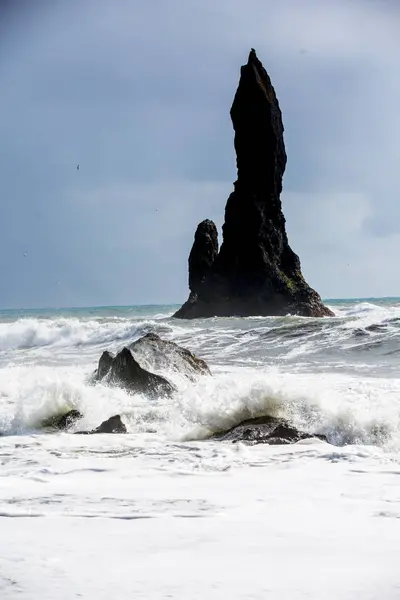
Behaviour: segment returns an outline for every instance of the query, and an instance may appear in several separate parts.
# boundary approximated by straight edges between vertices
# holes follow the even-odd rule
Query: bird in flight
[[[76,168],[79,172],[80,165],[78,164]]]

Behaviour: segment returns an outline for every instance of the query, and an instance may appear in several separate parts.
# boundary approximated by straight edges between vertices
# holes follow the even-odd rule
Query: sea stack
[[[189,260],[189,300],[175,313],[175,317],[188,319],[217,316],[280,316],[289,314],[313,317],[333,316],[332,312],[323,304],[318,293],[309,286],[302,276],[299,257],[293,252],[288,243],[280,196],[282,189],[282,181],[287,159],[284,144],[282,115],[270,77],[252,49],[247,64],[241,67],[241,76],[230,113],[235,133],[234,142],[237,159],[237,180],[226,204],[222,243],[219,252],[216,226],[210,220],[203,221],[198,227]]]

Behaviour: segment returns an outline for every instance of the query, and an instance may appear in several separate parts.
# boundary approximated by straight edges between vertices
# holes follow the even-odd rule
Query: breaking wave
[[[325,434],[332,444],[365,444],[400,449],[400,383],[396,356],[400,349],[400,303],[385,306],[365,302],[333,307],[337,317],[330,319],[279,318],[207,319],[194,322],[175,321],[163,315],[151,318],[114,316],[88,318],[84,316],[44,318],[24,318],[0,323],[0,349],[3,353],[0,371],[0,433],[5,434],[31,433],[39,430],[43,420],[71,409],[77,409],[85,415],[78,428],[91,429],[113,414],[120,413],[130,432],[139,435],[155,435],[170,441],[202,440],[216,432],[227,429],[248,418],[264,415],[282,416],[304,431]],[[150,331],[187,347],[209,362],[213,375],[194,382],[176,373],[162,373],[173,380],[178,389],[172,398],[151,401],[139,395],[130,395],[121,389],[89,384],[90,376],[103,349],[120,349]],[[16,361],[16,352],[23,352],[23,359]],[[57,359],[67,351],[69,360]],[[27,360],[33,350],[35,361]]]
[[[313,433],[324,433],[332,444],[370,444],[400,448],[400,412],[398,402],[400,391],[400,381],[394,380],[390,383],[376,379],[365,382],[346,376],[328,375],[323,378],[313,374],[303,375],[286,374],[271,370],[263,375],[250,369],[216,374],[211,377],[204,377],[195,383],[181,378],[178,391],[172,398],[152,401],[140,395],[130,395],[123,390],[99,384],[94,386],[87,384],[87,371],[82,369],[61,369],[56,372],[49,368],[35,369],[13,368],[0,378],[0,391],[2,406],[0,417],[0,431],[4,434],[28,433],[40,429],[42,421],[75,408],[85,415],[78,428],[92,429],[113,414],[120,413],[130,433],[153,433],[170,440],[202,440],[217,432],[228,429],[246,419],[263,415],[270,415],[287,419],[300,429]]]
[[[29,349],[52,346],[56,347],[76,347],[88,345],[104,345],[128,342],[151,331],[156,332],[161,335],[170,333],[172,329],[168,325],[151,320],[137,322],[120,318],[110,319],[84,320],[76,318],[44,319],[24,318],[13,322],[5,323],[0,323],[0,351]]]

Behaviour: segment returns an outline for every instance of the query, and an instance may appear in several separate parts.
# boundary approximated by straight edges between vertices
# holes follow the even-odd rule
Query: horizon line
[[[180,306],[183,302],[178,302],[174,303],[154,303],[132,304],[89,305],[71,306],[56,306],[32,307],[0,308],[0,312],[27,311],[45,311],[68,310],[100,309],[106,309],[113,308],[117,309],[132,308],[171,307]],[[343,301],[345,302],[354,301],[383,300],[393,300],[400,299],[400,296],[378,296],[350,297],[325,298],[321,298],[324,303]]]

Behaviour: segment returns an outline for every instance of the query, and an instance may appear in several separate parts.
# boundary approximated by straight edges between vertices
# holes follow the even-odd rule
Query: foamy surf
[[[245,367],[230,368],[224,372],[217,368],[212,376],[205,376],[194,382],[172,372],[170,376],[178,390],[170,399],[162,398],[151,400],[139,394],[130,394],[121,388],[91,383],[91,367],[23,367],[17,366],[0,370],[0,393],[2,400],[0,432],[4,435],[40,432],[43,422],[74,408],[85,416],[79,424],[79,428],[92,429],[113,414],[121,414],[130,434],[153,433],[166,442],[206,439],[213,434],[230,428],[247,419],[266,415],[287,419],[301,430],[324,434],[333,445],[357,444],[372,445],[400,450],[400,413],[397,400],[400,394],[400,380],[375,378],[361,379],[351,375],[337,374],[287,373],[279,367],[265,367],[262,373],[253,368]]]
[[[40,319],[24,318],[14,322],[0,323],[0,351],[25,350],[46,347],[63,348],[72,347],[84,347],[94,345],[102,345],[106,346],[127,343],[151,331],[156,331],[162,334],[168,334],[172,331],[170,327],[161,323],[162,317],[158,323],[154,320],[142,320],[137,322],[126,319],[117,318],[89,320],[73,318]]]
[[[78,592],[85,598],[104,598],[104,576],[119,598],[140,597],[167,598],[247,598],[255,585],[260,597],[303,598],[305,590],[311,598],[391,598],[398,581],[400,518],[400,381],[397,356],[400,346],[400,305],[398,301],[328,302],[337,316],[331,319],[278,318],[208,319],[189,322],[170,319],[175,307],[91,309],[3,314],[0,323],[0,590],[2,600],[68,599]],[[147,359],[146,366],[169,379],[177,389],[171,397],[148,398],[93,381],[92,375],[103,350],[118,351],[150,331],[187,347],[209,363],[212,375],[191,379],[181,366],[171,371],[167,361]],[[283,418],[311,437],[289,446],[248,445],[210,440],[210,436],[261,414]],[[81,436],[73,432],[92,429],[114,414],[120,414],[129,434]],[[74,408],[84,416],[69,433],[48,431],[48,421]],[[324,433],[328,443],[311,436]],[[185,558],[194,555],[193,564]]]

